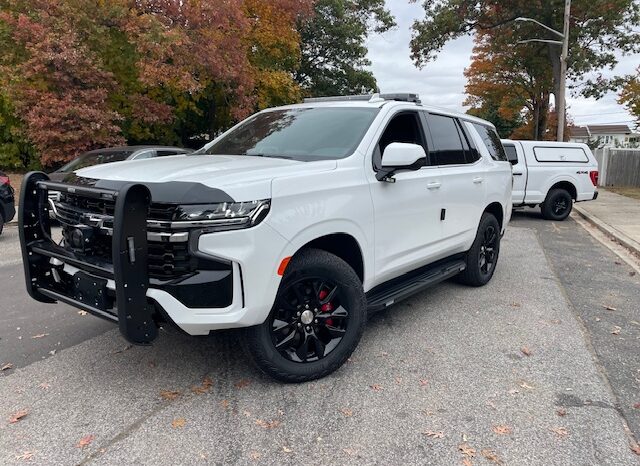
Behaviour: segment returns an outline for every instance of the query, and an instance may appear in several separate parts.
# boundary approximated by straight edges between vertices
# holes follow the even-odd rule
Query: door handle
[[[484,179],[481,177],[477,177],[473,179],[473,182],[476,184],[482,183]]]
[[[513,172],[513,176],[520,176],[524,174],[521,172]]]
[[[441,184],[440,182],[432,182],[427,184],[427,188],[431,190],[432,189],[436,189],[440,188]]]

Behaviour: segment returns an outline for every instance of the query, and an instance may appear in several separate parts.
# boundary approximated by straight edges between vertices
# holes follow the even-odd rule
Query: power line
[[[626,111],[620,111],[616,112],[601,113],[587,114],[581,114],[577,115],[570,113],[572,117],[581,117],[594,116],[607,115],[620,114],[624,114],[629,113]]]

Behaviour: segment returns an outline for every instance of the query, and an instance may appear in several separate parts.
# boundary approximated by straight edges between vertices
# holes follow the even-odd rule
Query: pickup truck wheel
[[[541,207],[542,214],[545,219],[550,220],[561,221],[567,218],[572,210],[573,200],[569,192],[563,189],[551,189]]]
[[[493,275],[498,260],[500,247],[500,226],[495,216],[489,213],[484,213],[481,218],[476,237],[466,257],[466,269],[458,276],[458,280],[462,283],[471,286],[482,286],[489,282]]]
[[[364,330],[367,314],[366,301],[362,285],[356,273],[346,262],[334,255],[322,250],[308,249],[296,254],[286,269],[271,313],[263,324],[246,329],[243,341],[247,353],[261,370],[275,379],[286,382],[303,382],[323,377],[338,369],[354,351]]]

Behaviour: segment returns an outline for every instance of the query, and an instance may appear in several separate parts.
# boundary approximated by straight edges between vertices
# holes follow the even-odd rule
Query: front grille
[[[56,218],[61,222],[65,248],[79,255],[90,256],[112,264],[112,241],[113,217],[115,205],[115,201],[107,200],[86,198],[75,194],[62,193],[59,201],[55,202]],[[197,270],[198,260],[189,254],[188,242],[148,241],[148,263],[149,277],[166,280],[180,277]],[[89,245],[80,251],[72,248],[71,234],[78,225],[87,225],[93,227],[93,235]],[[154,220],[172,220],[176,207],[159,204],[152,204],[149,210],[148,217]],[[162,231],[150,227],[149,231]]]

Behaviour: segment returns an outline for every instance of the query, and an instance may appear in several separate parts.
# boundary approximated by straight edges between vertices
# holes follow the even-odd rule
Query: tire
[[[367,306],[362,284],[356,273],[345,261],[323,250],[307,249],[296,254],[287,267],[278,291],[274,305],[269,316],[263,324],[245,329],[242,341],[246,352],[260,370],[279,381],[297,383],[321,378],[333,372],[343,365],[355,349],[365,328],[367,317]]]
[[[466,255],[466,268],[458,277],[458,281],[466,285],[478,287],[487,284],[491,279],[493,275],[498,261],[500,246],[500,226],[495,216],[489,213],[485,212],[481,218],[475,240]]]
[[[569,192],[564,189],[558,189],[552,189],[547,195],[546,199],[541,205],[542,217],[548,220],[560,221],[564,220],[568,217],[572,210],[573,200]]]
[[[4,216],[2,212],[0,212],[0,234],[2,234],[4,226]]]

